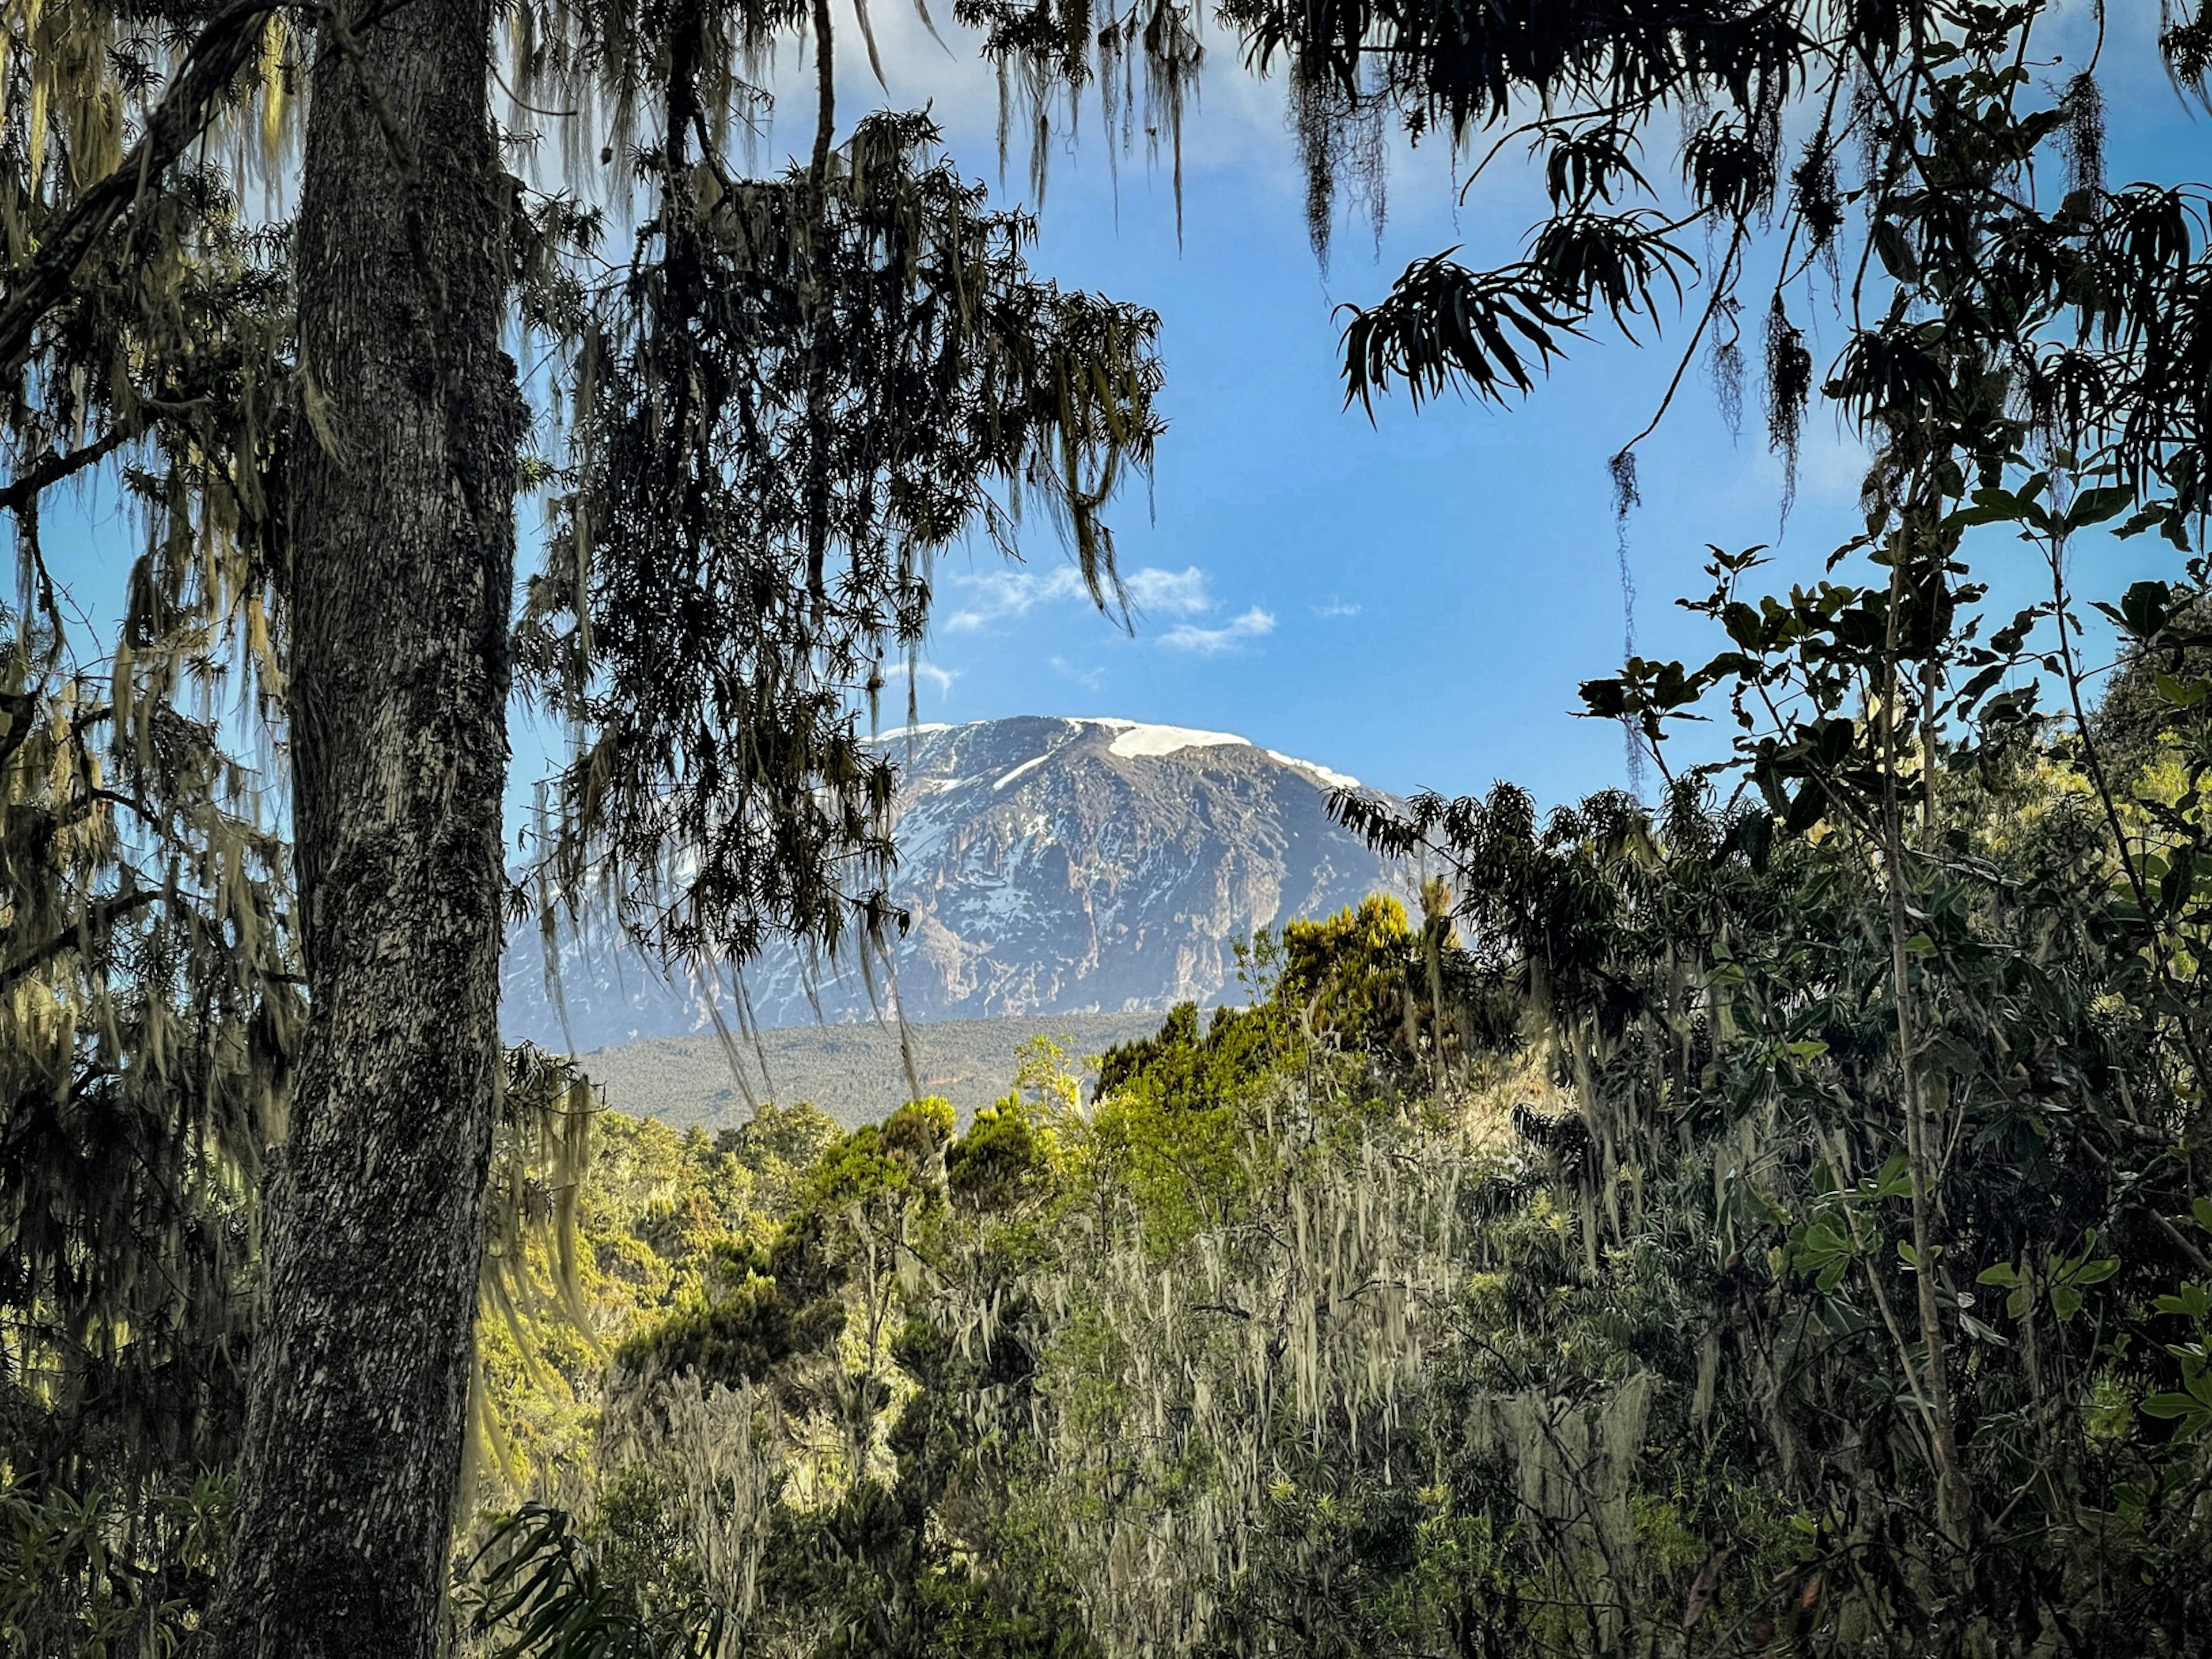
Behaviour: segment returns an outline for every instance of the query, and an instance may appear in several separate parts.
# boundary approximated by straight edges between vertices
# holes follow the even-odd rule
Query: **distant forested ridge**
[[[1048,1037],[1079,1059],[1149,1033],[1159,1022],[1155,1014],[1079,1015],[934,1022],[901,1028],[893,1022],[846,1023],[773,1029],[754,1033],[654,1039],[594,1051],[577,1058],[610,1106],[629,1115],[650,1115],[681,1128],[697,1124],[713,1133],[744,1124],[760,1101],[811,1102],[846,1129],[882,1118],[919,1091],[945,1098],[963,1120],[1003,1095],[1014,1079],[1020,1048],[1035,1037]]]

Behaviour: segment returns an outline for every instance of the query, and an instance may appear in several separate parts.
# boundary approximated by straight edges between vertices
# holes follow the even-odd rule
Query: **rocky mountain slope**
[[[1025,717],[887,732],[903,773],[897,830],[900,865],[893,894],[914,920],[896,955],[898,1002],[909,1021],[1162,1010],[1179,1001],[1239,1000],[1234,945],[1259,928],[1332,912],[1378,890],[1410,893],[1412,871],[1386,864],[1327,817],[1328,793],[1357,781],[1223,733],[1112,720]],[[604,944],[566,951],[560,976],[568,1037],[549,995],[534,929],[512,939],[503,978],[502,1019],[509,1036],[576,1049],[708,1030],[708,987],[670,985],[634,952]],[[801,961],[787,951],[750,965],[744,977],[757,1020],[764,1027],[805,1024],[816,1018]],[[857,971],[813,988],[823,1017],[833,1021],[872,1018],[868,990]]]

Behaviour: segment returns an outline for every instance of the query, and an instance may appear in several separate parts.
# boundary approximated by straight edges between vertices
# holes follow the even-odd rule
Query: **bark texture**
[[[440,1650],[441,1594],[465,1431],[499,1056],[496,1009],[514,485],[521,412],[513,364],[502,352],[503,261],[488,83],[490,18],[488,0],[416,0],[352,36],[325,25],[314,64],[297,246],[303,388],[291,478],[290,712],[299,894],[312,1007],[299,1085],[268,1196],[264,1285],[242,1470],[239,1533],[209,1645],[226,1659],[428,1659]]]

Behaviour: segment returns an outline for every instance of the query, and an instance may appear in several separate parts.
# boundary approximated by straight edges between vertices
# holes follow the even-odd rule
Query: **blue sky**
[[[1232,39],[1208,25],[1206,83],[1185,129],[1185,215],[1180,246],[1165,165],[1121,157],[1117,192],[1094,101],[1076,138],[1054,149],[1033,267],[1039,274],[1154,307],[1162,316],[1168,428],[1152,492],[1127,496],[1112,517],[1140,616],[1133,637],[1089,606],[1061,550],[1039,520],[1025,565],[957,552],[940,566],[939,623],[916,678],[921,718],[955,721],[1027,713],[1111,714],[1237,732],[1393,790],[1478,791],[1504,776],[1555,802],[1625,780],[1619,729],[1575,717],[1577,684],[1619,664],[1625,626],[1607,459],[1652,413],[1687,325],[1671,315],[1661,349],[1641,350],[1601,333],[1522,404],[1504,410],[1448,400],[1414,414],[1401,398],[1378,404],[1375,423],[1344,406],[1337,370],[1338,303],[1376,299],[1410,258],[1457,244],[1469,262],[1510,258],[1540,204],[1535,181],[1508,156],[1454,205],[1463,169],[1440,142],[1391,155],[1385,232],[1347,217],[1324,272],[1306,240],[1302,179],[1285,118],[1282,86],[1245,71]],[[1705,546],[1775,542],[1782,474],[1758,437],[1758,386],[1747,385],[1746,432],[1732,439],[1701,372],[1694,371],[1665,423],[1640,449],[1642,505],[1626,526],[1640,652],[1700,660],[1714,643],[1672,600],[1704,588]],[[884,48],[888,94],[850,50],[841,64],[840,132],[868,107],[932,106],[955,158],[1006,203],[1029,200],[1024,155],[996,180],[996,90],[971,41],[943,20],[950,55],[895,1],[871,8]],[[2154,66],[2149,0],[2123,0],[2105,64],[2114,179],[2212,176],[2211,125],[2184,106]],[[1810,573],[1854,527],[1858,453],[1816,410],[1776,581]],[[100,489],[49,514],[49,539],[88,609],[110,615],[115,571],[137,536]],[[810,76],[787,51],[763,165],[805,143],[813,126]],[[2142,543],[2100,550],[2085,583],[2105,592],[2159,562]],[[1978,574],[2025,592],[2039,576],[1998,545],[1974,551]],[[1833,307],[1802,304],[1822,365],[1843,337]],[[2087,3],[2070,0],[2050,43],[2078,61]],[[516,784],[524,794],[537,759],[522,743]]]
[[[1234,732],[1394,789],[1480,790],[1505,776],[1553,802],[1625,781],[1619,729],[1575,716],[1577,685],[1621,660],[1624,620],[1607,459],[1655,409],[1688,325],[1670,315],[1662,349],[1641,350],[1601,333],[1522,404],[1504,410],[1448,400],[1413,414],[1401,398],[1378,406],[1376,423],[1342,406],[1334,306],[1378,297],[1410,258],[1459,243],[1469,261],[1511,257],[1539,203],[1535,181],[1518,165],[1486,174],[1454,211],[1459,173],[1443,143],[1394,152],[1382,243],[1356,216],[1341,223],[1326,273],[1310,252],[1281,88],[1244,70],[1232,41],[1212,27],[1203,100],[1186,126],[1184,234],[1179,249],[1165,167],[1123,160],[1117,203],[1095,112],[1052,159],[1036,270],[1160,312],[1168,420],[1152,506],[1131,498],[1115,514],[1122,568],[1136,579],[1144,615],[1133,638],[1089,608],[1049,535],[1039,535],[1025,568],[956,555],[941,572],[939,622],[916,688],[923,719],[957,720],[1024,713],[1110,714]],[[1734,548],[1777,541],[1781,471],[1762,443],[1754,383],[1741,441],[1728,432],[1702,371],[1695,369],[1662,428],[1640,448],[1641,507],[1626,526],[1640,652],[1699,660],[1717,647],[1673,599],[1704,591],[1707,542]],[[2155,7],[2117,4],[2103,74],[2112,106],[2112,178],[2208,176],[2212,128],[2179,102],[2149,55]],[[952,155],[971,171],[995,174],[995,94],[955,36],[952,62],[891,7],[878,7],[893,102],[933,100]],[[1778,552],[1777,580],[1809,573],[1855,528],[1860,454],[1816,410],[1807,433],[1798,504]],[[1998,544],[1975,550],[1978,574],[2023,590],[2043,574]],[[2100,553],[2117,582],[2159,562],[2140,542]],[[1813,307],[1821,365],[1842,338],[1843,321],[1825,302]],[[787,99],[771,141],[809,130],[811,100]],[[2050,42],[2074,61],[2087,45],[2075,4]],[[872,82],[848,75],[839,96],[846,107],[883,100]],[[1027,194],[1018,154],[1006,189]]]

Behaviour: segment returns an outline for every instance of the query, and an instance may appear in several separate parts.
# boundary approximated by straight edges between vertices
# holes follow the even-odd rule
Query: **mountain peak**
[[[872,740],[880,744],[901,740],[910,743],[950,732],[1000,728],[1019,724],[1070,727],[1068,737],[1080,736],[1083,728],[1097,727],[1112,733],[1106,751],[1117,758],[1164,757],[1192,748],[1255,747],[1250,739],[1237,734],[1165,724],[1142,722],[1115,716],[1035,716],[995,720],[980,720],[956,726],[949,723],[917,723],[877,733]],[[1273,749],[1262,751],[1272,760],[1310,775],[1329,788],[1360,789],[1358,778]],[[1048,750],[1024,763],[1024,769],[1044,760]]]
[[[1295,917],[1328,915],[1377,890],[1410,894],[1413,884],[1328,816],[1331,793],[1360,787],[1351,776],[1224,732],[1110,717],[1023,716],[960,724],[921,723],[878,733],[901,772],[896,834],[900,861],[891,896],[914,919],[895,954],[897,999],[908,1019],[1161,1011],[1180,1001],[1238,1000],[1237,942]],[[698,989],[670,987],[632,951],[575,948],[563,963],[561,983],[578,1047],[703,1030],[712,1018]],[[797,951],[770,951],[744,975],[755,1018],[768,1026],[831,1020],[872,1018],[875,1006],[858,972],[813,985]],[[509,947],[501,1019],[510,1036],[567,1046],[544,986],[534,933]]]

